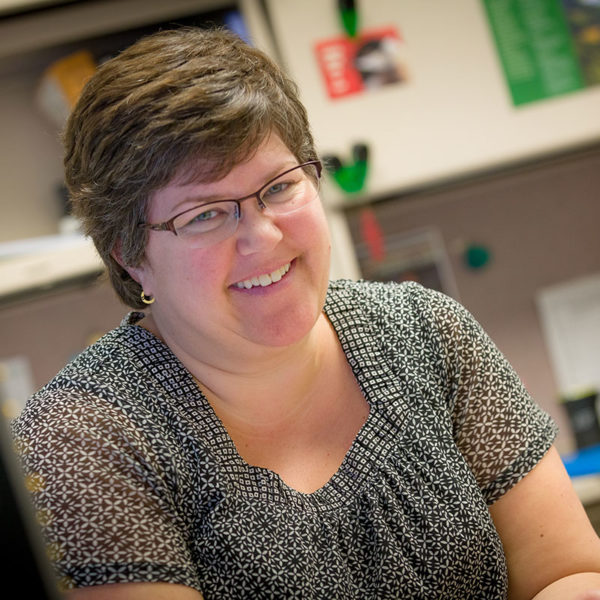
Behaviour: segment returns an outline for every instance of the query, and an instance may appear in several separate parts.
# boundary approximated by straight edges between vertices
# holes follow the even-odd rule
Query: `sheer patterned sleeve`
[[[95,392],[67,382],[64,386],[42,391],[30,403],[13,427],[13,433],[47,545],[48,554],[55,564],[64,588],[134,581],[164,581],[198,587],[186,542],[185,528],[177,513],[170,488],[168,463],[151,446],[146,438],[114,404],[108,402]]]
[[[446,374],[447,396],[452,417],[455,442],[472,470],[488,504],[493,503],[531,470],[549,449],[557,432],[554,422],[531,398],[514,370],[500,351],[469,312],[454,300],[436,292],[430,292],[430,308],[440,337]]]

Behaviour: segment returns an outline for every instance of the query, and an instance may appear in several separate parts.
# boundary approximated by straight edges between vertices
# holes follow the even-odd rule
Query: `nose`
[[[283,233],[276,224],[274,220],[274,216],[270,212],[262,203],[259,205],[260,200],[256,201],[250,200],[241,204],[241,212],[240,219],[236,233],[236,243],[237,251],[242,255],[250,255],[254,253],[267,252],[271,250],[280,242],[283,237]]]

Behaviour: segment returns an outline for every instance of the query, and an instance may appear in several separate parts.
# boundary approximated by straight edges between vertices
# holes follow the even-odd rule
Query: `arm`
[[[202,600],[202,595],[197,591],[191,588],[181,585],[165,583],[125,583],[96,586],[71,590],[66,596],[68,600]]]
[[[552,447],[534,469],[490,507],[490,512],[503,544],[508,566],[510,600],[584,600],[586,591],[600,589],[600,542],[575,492],[557,451]]]
[[[172,495],[173,487],[169,479],[169,463],[160,461],[160,449],[168,462],[176,453],[165,437],[163,446],[154,447],[143,429],[103,398],[86,391],[59,389],[40,397],[40,406],[31,403],[15,425],[13,436],[20,442],[25,473],[40,483],[30,492],[35,508],[45,515],[42,527],[44,537],[52,549],[51,557],[58,575],[84,587],[73,592],[75,598],[86,593],[92,598],[113,597],[107,590],[125,590],[123,597],[129,597],[128,586],[134,591],[143,584],[128,583],[132,581],[160,582],[162,588],[169,582],[181,584],[169,589],[188,590],[199,586],[196,569],[187,545],[187,523],[177,509]],[[184,479],[183,469],[177,472]]]

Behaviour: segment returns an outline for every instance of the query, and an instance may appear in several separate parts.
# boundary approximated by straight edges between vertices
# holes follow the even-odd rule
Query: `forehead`
[[[230,172],[252,161],[258,155],[265,155],[294,154],[274,129],[270,129],[265,132],[254,132],[257,134],[248,138],[243,144],[232,149],[228,146],[222,148],[218,146],[200,152],[198,156],[190,156],[181,163],[167,184],[210,183],[215,183],[225,179]]]
[[[193,164],[187,171],[188,177],[176,177],[168,184],[155,192],[150,196],[147,210],[149,218],[171,216],[178,210],[184,210],[196,203],[222,199],[243,197],[254,192],[279,173],[297,164],[297,159],[276,133],[272,133],[244,160],[236,164],[229,172],[219,179],[211,180],[190,177],[191,172],[205,173],[209,170],[205,162],[198,161],[195,172]]]

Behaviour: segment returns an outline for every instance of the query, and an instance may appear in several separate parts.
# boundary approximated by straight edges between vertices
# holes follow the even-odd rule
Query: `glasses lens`
[[[304,207],[315,199],[318,195],[319,183],[318,172],[314,165],[300,166],[285,173],[269,183],[261,192],[260,196],[263,203],[272,211],[279,214],[289,213]]]
[[[202,205],[189,210],[177,217],[173,224],[178,236],[185,240],[190,247],[197,248],[209,246],[225,239],[235,231],[238,219],[238,204],[234,201],[223,201]]]

